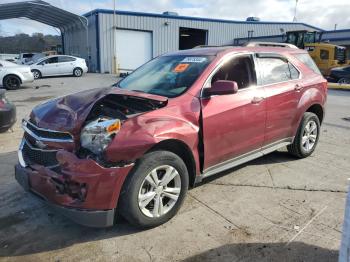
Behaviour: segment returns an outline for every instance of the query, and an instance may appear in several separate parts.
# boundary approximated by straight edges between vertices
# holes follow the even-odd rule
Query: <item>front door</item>
[[[264,88],[260,87],[256,87],[256,79],[254,61],[251,55],[236,56],[222,65],[209,81],[207,85],[210,85],[218,80],[228,80],[237,82],[239,89],[238,93],[234,94],[215,96],[208,98],[202,98],[202,112],[203,126],[204,148],[204,170],[215,165],[238,156],[261,148],[263,144],[266,114],[266,106]]]
[[[59,64],[58,61],[58,57],[51,57],[47,59],[38,64],[41,65],[41,68],[39,68],[43,76],[50,76],[60,74]]]

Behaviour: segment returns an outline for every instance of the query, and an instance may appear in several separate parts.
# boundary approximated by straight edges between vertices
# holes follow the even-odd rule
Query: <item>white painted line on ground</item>
[[[287,246],[297,238],[311,223],[320,215],[326,210],[328,206],[325,206],[322,210],[318,212],[315,216],[310,219],[308,223],[306,223],[306,225],[295,235],[287,242],[286,246]]]

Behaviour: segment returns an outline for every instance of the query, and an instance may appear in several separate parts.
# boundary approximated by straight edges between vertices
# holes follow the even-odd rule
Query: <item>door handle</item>
[[[302,85],[298,84],[296,84],[294,88],[295,91],[299,91],[304,87]]]
[[[262,102],[265,98],[263,97],[254,97],[251,102],[253,103],[251,104],[258,104]]]

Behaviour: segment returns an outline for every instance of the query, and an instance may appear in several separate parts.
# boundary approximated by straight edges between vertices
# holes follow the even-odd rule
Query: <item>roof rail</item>
[[[251,47],[279,47],[286,48],[299,49],[295,45],[286,43],[270,42],[250,42],[246,43],[242,46]]]

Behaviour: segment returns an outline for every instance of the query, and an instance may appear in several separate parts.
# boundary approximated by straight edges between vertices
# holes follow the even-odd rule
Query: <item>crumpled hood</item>
[[[73,135],[79,133],[85,120],[96,102],[106,96],[111,94],[138,97],[160,102],[166,102],[168,98],[160,96],[124,90],[119,88],[111,87],[99,88],[81,92],[57,98],[36,106],[32,111],[30,117],[31,122],[41,128],[50,129],[52,130],[69,132]]]

